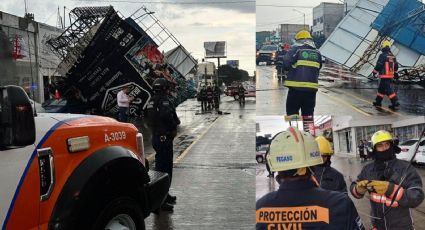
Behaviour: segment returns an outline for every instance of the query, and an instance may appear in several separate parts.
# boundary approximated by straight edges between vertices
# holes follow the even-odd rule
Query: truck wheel
[[[256,159],[258,163],[262,163],[264,160],[262,156],[257,156]]]
[[[138,229],[145,230],[144,218],[141,209],[136,204],[138,203],[134,199],[127,197],[119,197],[108,204],[100,213],[96,221],[93,229],[112,230],[140,230]]]

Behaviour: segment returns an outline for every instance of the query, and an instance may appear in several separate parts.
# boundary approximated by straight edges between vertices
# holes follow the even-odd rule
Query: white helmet
[[[272,172],[283,171],[302,168],[322,164],[323,162],[320,154],[318,145],[314,138],[310,133],[298,130],[290,126],[287,130],[277,134],[273,139],[269,148],[269,153],[266,157]]]

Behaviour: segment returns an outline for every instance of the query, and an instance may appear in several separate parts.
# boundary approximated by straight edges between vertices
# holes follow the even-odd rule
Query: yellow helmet
[[[391,45],[391,42],[387,40],[386,40],[382,42],[381,47],[382,48],[389,47],[390,49]]]
[[[272,141],[269,148],[269,153],[267,156],[267,161],[270,167],[273,172],[304,168],[310,166],[322,164],[323,162],[322,158],[321,158],[318,146],[316,142],[311,134],[303,131],[298,130],[290,126],[287,130],[280,133],[275,136]]]
[[[392,141],[393,139],[392,135],[387,131],[383,130],[379,130],[373,134],[372,139],[371,137],[373,147],[375,147],[376,144],[386,141]]]
[[[322,155],[333,155],[334,152],[332,148],[331,144],[326,138],[322,136],[319,136],[315,139],[318,144],[321,156]]]
[[[296,40],[305,39],[312,39],[310,32],[305,30],[302,30],[298,32],[295,37]]]

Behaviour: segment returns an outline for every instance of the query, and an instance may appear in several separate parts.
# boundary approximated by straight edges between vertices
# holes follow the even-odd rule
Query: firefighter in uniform
[[[320,70],[322,66],[322,58],[320,53],[316,48],[309,31],[302,30],[296,34],[296,42],[286,54],[283,61],[284,69],[288,71],[284,85],[289,88],[286,101],[286,111],[287,115],[299,114],[299,110],[301,110],[301,116],[313,116],[316,100],[316,94],[319,87],[318,80]]]
[[[220,89],[214,82],[213,84],[213,93],[214,107],[215,109],[219,109],[220,97]]]
[[[153,83],[154,96],[150,100],[147,107],[148,118],[150,122],[152,130],[152,145],[156,153],[155,158],[155,167],[157,171],[166,172],[169,176],[171,185],[173,166],[173,140],[177,133],[177,127],[180,123],[180,122],[175,109],[168,97],[168,88],[167,81],[163,78],[158,78]],[[169,194],[161,208],[162,210],[169,211],[173,211],[173,206],[176,202],[176,197]]]
[[[309,133],[297,130],[293,127],[289,127],[286,131],[281,132],[274,137],[271,143],[267,159],[272,170],[278,172],[276,179],[280,186],[278,190],[265,195],[256,202],[256,230],[283,229],[333,229],[338,230],[365,229],[353,203],[348,196],[339,192],[325,190],[318,187],[317,183],[312,176],[309,167],[323,163],[320,155],[318,146],[312,135]]]
[[[375,77],[379,73],[380,83],[379,81],[378,92],[375,101],[372,105],[379,107],[382,105],[382,101],[385,95],[387,95],[391,102],[390,109],[395,110],[399,105],[398,101],[397,96],[392,86],[393,79],[397,73],[398,68],[398,64],[396,58],[392,53],[390,49],[391,45],[390,41],[385,40],[381,45],[382,49],[382,52],[379,57],[376,65],[372,73]]]
[[[237,91],[239,99],[239,101],[240,105],[245,104],[245,91],[246,91],[242,84],[239,84],[238,87],[238,91]]]
[[[286,43],[285,43],[281,45],[281,47],[277,53],[277,60],[276,67],[278,79],[280,81],[284,80],[284,67],[283,63],[284,57],[288,51],[289,49],[289,45]]]
[[[392,136],[389,132],[381,130],[375,133],[372,137],[373,152],[372,155],[374,161],[363,168],[356,181],[351,184],[350,191],[354,197],[358,199],[363,198],[368,191],[371,207],[372,224],[375,230],[390,230],[394,229],[413,230],[414,228],[410,208],[414,208],[420,205],[424,199],[424,195],[421,178],[416,171],[414,167],[409,167],[410,162],[397,159],[395,154],[401,150],[394,145]]]
[[[213,90],[211,86],[212,85],[208,85],[206,89],[207,105],[208,110],[211,110],[213,106]]]
[[[207,109],[207,100],[206,87],[207,86],[203,85],[200,91],[201,108],[202,111],[206,111]]]
[[[335,168],[331,167],[331,157],[334,153],[332,147],[330,143],[324,136],[319,136],[315,139],[318,144],[321,155],[324,163],[313,167],[314,174],[321,188],[328,190],[336,191],[340,192],[347,193],[347,187],[343,175],[338,171]]]

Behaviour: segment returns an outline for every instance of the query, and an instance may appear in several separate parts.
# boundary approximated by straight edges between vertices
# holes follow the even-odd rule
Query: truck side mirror
[[[16,148],[34,144],[35,140],[35,124],[32,107],[29,99],[26,93],[21,87],[13,86],[7,86],[3,87],[0,87],[0,149]]]

